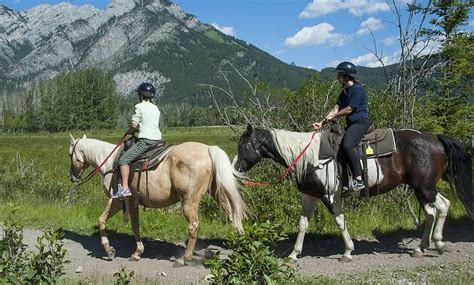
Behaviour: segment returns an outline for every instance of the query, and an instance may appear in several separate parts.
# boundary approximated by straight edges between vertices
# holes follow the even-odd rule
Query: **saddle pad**
[[[366,134],[359,145],[367,145],[366,153],[367,157],[382,156],[389,155],[396,151],[396,147],[394,135],[393,130],[389,128],[390,129],[375,129],[372,133]]]
[[[150,149],[141,157],[136,161],[131,164],[131,168],[135,171],[141,171],[153,169],[157,167],[166,156],[169,152],[172,149],[173,145],[167,145],[163,143],[157,146],[155,146]]]
[[[368,157],[379,156],[384,156],[389,155],[396,151],[396,146],[393,131],[392,129],[375,129],[375,130],[365,135],[361,142],[358,146],[363,145],[367,145],[371,147],[365,152]],[[343,137],[344,133],[335,132],[331,129],[327,129],[322,132],[321,137],[319,157],[321,159],[331,158],[335,158],[337,155],[341,141]]]

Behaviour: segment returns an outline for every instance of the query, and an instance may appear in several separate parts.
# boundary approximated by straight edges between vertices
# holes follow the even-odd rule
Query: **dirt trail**
[[[313,235],[307,235],[304,246],[303,255],[297,263],[299,273],[304,277],[319,276],[325,276],[332,277],[340,273],[353,274],[388,270],[407,269],[423,266],[464,263],[469,263],[470,268],[474,268],[474,232],[472,224],[452,225],[445,226],[445,236],[446,246],[450,251],[439,257],[435,250],[431,251],[423,258],[413,258],[409,257],[409,251],[418,245],[422,231],[402,231],[387,235],[378,236],[374,239],[362,239],[354,238],[355,249],[352,262],[348,264],[337,262],[343,251],[343,244],[341,238],[321,239]],[[127,261],[135,246],[132,235],[111,234],[108,238],[117,251],[117,257],[112,261],[104,260],[105,254],[100,243],[98,236],[85,236],[70,232],[66,232],[63,241],[68,252],[66,258],[69,262],[64,265],[68,276],[94,280],[110,279],[113,273],[119,271],[122,266],[134,271],[139,280],[153,280],[170,284],[196,282],[202,281],[210,272],[202,264],[203,259],[211,256],[213,251],[217,250],[226,251],[221,240],[199,240],[195,256],[196,261],[191,265],[179,268],[174,267],[174,257],[180,257],[184,252],[184,243],[172,243],[156,240],[144,240],[145,252],[141,260],[137,262]],[[294,240],[290,239],[279,244],[275,252],[285,257],[291,250]],[[38,230],[24,230],[25,242],[30,246],[34,245],[37,237],[42,233]],[[75,273],[77,267],[83,267],[83,272]]]

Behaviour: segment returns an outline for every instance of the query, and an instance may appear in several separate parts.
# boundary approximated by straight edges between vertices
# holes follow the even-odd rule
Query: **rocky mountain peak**
[[[255,73],[260,71],[252,71],[257,66],[263,70],[275,67],[280,70],[287,70],[286,66],[269,55],[246,43],[223,34],[209,25],[201,23],[198,19],[182,10],[179,6],[168,0],[112,0],[105,9],[98,9],[91,5],[78,6],[65,2],[54,5],[43,4],[22,12],[17,12],[0,5],[0,88],[23,86],[28,86],[29,82],[49,79],[61,73],[77,69],[91,68],[99,68],[114,76],[118,88],[123,94],[127,94],[140,83],[144,81],[154,82],[156,88],[168,96],[169,100],[180,102],[180,97],[198,93],[198,83],[208,82],[215,76],[214,67],[221,64],[224,59],[230,61],[243,70]],[[297,84],[304,74],[288,70],[279,74],[294,74],[284,80],[271,78],[276,82],[289,82]],[[257,62],[266,62],[259,66]]]

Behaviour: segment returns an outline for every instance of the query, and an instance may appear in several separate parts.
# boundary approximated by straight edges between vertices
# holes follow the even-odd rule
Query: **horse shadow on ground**
[[[399,229],[389,232],[373,231],[373,238],[359,238],[352,236],[352,240],[355,248],[352,254],[355,255],[379,253],[404,254],[409,254],[412,250],[418,246],[424,230],[424,223],[420,228],[411,230],[403,229]],[[303,251],[301,257],[307,256],[316,257],[327,257],[337,255],[342,255],[344,252],[344,244],[341,235],[322,234],[310,233],[305,235],[305,240],[303,246]],[[452,243],[463,242],[474,242],[473,222],[466,218],[458,220],[447,220],[445,224],[443,236],[443,241]],[[275,254],[280,257],[286,257],[292,252],[295,241],[296,241],[297,233],[289,235],[289,238],[279,243],[275,249]],[[437,254],[432,255],[437,257]],[[449,244],[447,248],[449,251]]]
[[[380,253],[407,254],[418,245],[423,232],[424,224],[421,228],[412,230],[400,229],[390,232],[382,233],[374,230],[372,239],[360,239],[352,237],[356,249],[351,253],[354,255]],[[327,257],[335,255],[341,255],[344,251],[344,244],[340,235],[308,233],[305,237],[302,256],[321,257]],[[170,260],[183,256],[185,249],[185,241],[175,243],[143,237],[142,239],[145,249],[142,258],[162,260]],[[446,220],[443,240],[451,243],[462,242],[474,242],[473,222],[465,218],[458,220]],[[107,260],[106,254],[103,248],[98,234],[84,235],[70,231],[64,230],[64,238],[74,241],[82,245],[85,250],[89,251],[88,255],[100,259]],[[127,258],[134,252],[136,245],[133,235],[116,232],[108,229],[108,239],[116,251],[116,257]],[[213,256],[216,251],[224,251],[228,250],[225,239],[210,239],[200,238],[196,244],[194,258],[200,262]],[[279,257],[286,257],[292,252],[297,234],[290,234],[288,239],[279,242],[274,249],[274,254]]]
[[[183,256],[185,251],[185,241],[176,243],[142,237],[142,240],[145,250],[141,257],[143,258],[169,261]],[[63,230],[64,234],[63,239],[71,240],[80,244],[83,248],[89,252],[88,256],[100,259],[107,260],[107,256],[101,242],[99,234],[87,235],[79,234],[72,231]],[[108,229],[107,234],[110,244],[116,250],[115,257],[124,258],[129,258],[135,250],[136,244],[133,234],[120,233]],[[211,258],[216,251],[225,248],[223,239],[198,239],[195,248],[195,259],[200,260]]]

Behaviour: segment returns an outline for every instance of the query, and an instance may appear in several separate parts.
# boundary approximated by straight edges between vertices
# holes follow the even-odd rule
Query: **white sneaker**
[[[359,181],[355,179],[352,181],[352,185],[353,191],[359,191],[365,188],[365,186],[363,182],[364,181]]]
[[[111,197],[114,199],[118,198],[121,199],[132,195],[130,189],[128,188],[123,188],[119,187],[119,189],[116,194]]]

